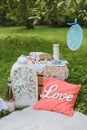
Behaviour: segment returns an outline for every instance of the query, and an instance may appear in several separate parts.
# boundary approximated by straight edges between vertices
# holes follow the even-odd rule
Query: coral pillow
[[[41,98],[33,107],[33,109],[44,110],[48,110],[62,113],[69,116],[72,116],[74,112],[74,108],[73,108],[77,98],[79,91],[81,87],[81,85],[77,85],[68,83],[64,81],[53,78],[48,78],[44,77],[43,80],[43,86],[42,91]]]

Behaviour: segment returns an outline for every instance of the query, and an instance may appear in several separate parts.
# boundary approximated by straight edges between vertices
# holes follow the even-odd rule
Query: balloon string
[[[73,23],[66,23],[69,25],[73,25],[77,24],[77,18],[75,18]]]

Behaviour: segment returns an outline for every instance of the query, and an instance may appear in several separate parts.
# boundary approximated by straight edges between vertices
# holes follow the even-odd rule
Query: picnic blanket
[[[71,117],[69,117],[63,114],[50,111],[40,110],[35,110],[31,108],[33,107],[29,107],[25,108],[21,111],[15,111],[9,115],[1,119],[0,120],[0,130],[87,130],[87,116],[79,112],[77,112],[75,111],[73,116]]]

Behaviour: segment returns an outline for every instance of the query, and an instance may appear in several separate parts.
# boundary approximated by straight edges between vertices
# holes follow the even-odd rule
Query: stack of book
[[[42,60],[46,59],[51,60],[52,58],[50,54],[49,53],[39,52],[30,52],[29,55],[34,58],[38,60]]]

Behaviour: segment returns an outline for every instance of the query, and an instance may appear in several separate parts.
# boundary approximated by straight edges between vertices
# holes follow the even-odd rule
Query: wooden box
[[[40,96],[41,92],[43,85],[43,78],[44,72],[42,71],[41,73],[37,73],[38,79],[38,93]]]
[[[65,80],[66,76],[66,67],[64,66],[48,66],[44,67],[46,68],[44,72],[43,71],[40,73],[37,72],[38,84],[38,93],[40,96],[43,85],[43,76],[45,75],[49,77],[52,77],[57,78],[63,80]],[[8,81],[8,86],[11,86],[11,80],[9,76]]]
[[[38,92],[40,95],[41,91],[41,90],[43,86],[43,75],[48,76],[46,77],[51,77],[60,79],[61,80],[65,80],[66,78],[66,67],[64,66],[46,66],[45,69],[44,73],[43,70],[41,73],[37,73],[38,79]]]

